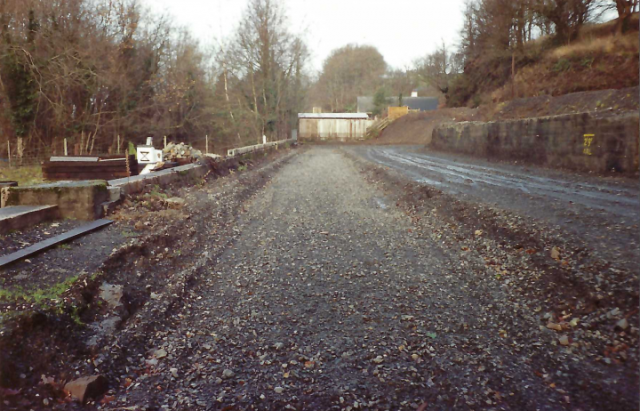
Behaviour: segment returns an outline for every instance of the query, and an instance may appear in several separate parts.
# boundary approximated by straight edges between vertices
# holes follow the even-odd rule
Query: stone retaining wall
[[[81,220],[93,220],[102,217],[101,204],[107,200],[109,196],[106,180],[89,180],[76,182],[61,182],[30,186],[9,187],[4,189],[2,207],[26,205],[58,205],[57,211],[59,218],[69,218]]]
[[[638,171],[639,135],[639,116],[637,111],[619,114],[607,114],[587,113],[494,122],[467,122],[444,124],[434,129],[430,147],[440,150],[458,152],[475,156],[508,160],[515,160],[544,166],[602,173],[613,170],[628,173]]]

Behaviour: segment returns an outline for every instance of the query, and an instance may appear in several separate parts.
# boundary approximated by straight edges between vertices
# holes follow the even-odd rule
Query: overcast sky
[[[303,33],[312,54],[311,66],[316,70],[320,69],[323,61],[333,49],[352,43],[373,45],[381,52],[388,64],[395,68],[403,68],[410,65],[415,59],[433,51],[443,39],[448,45],[457,43],[459,30],[462,25],[462,10],[463,0],[283,0],[293,30]],[[214,38],[224,37],[233,31],[241,17],[248,0],[143,0],[155,11],[171,14],[177,24],[188,27],[192,33],[203,45],[210,44]]]

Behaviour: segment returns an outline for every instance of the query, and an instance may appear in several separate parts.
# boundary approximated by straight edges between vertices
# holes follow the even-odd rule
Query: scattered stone
[[[616,327],[617,327],[622,330],[625,330],[629,327],[628,322],[626,318],[623,318],[616,323]]]
[[[560,258],[560,249],[554,246],[551,251],[551,257],[556,260],[559,260]]]
[[[161,348],[162,349],[155,350],[153,354],[157,359],[161,359],[167,356],[167,352],[166,350]]]
[[[109,284],[105,282],[100,287],[100,298],[106,302],[109,306],[113,307],[117,307],[121,305],[121,299],[123,295],[123,285],[115,285]]]
[[[557,331],[561,331],[563,330],[562,325],[557,323],[551,322],[550,322],[545,326],[548,328]]]
[[[72,381],[65,384],[64,389],[67,392],[75,399],[84,403],[91,398],[98,398],[106,392],[108,388],[108,381],[103,375],[95,375],[93,376],[83,377]]]
[[[182,143],[174,144],[176,143],[169,143],[163,150],[163,162],[172,161],[177,161],[182,160],[182,162],[193,162],[198,160],[203,157],[203,153],[189,145]]]
[[[274,392],[278,394],[280,394],[285,390],[282,387],[278,386],[274,388]]]
[[[178,378],[179,374],[178,373],[178,369],[176,368],[170,368],[170,372],[171,374],[174,378]]]
[[[183,207],[186,202],[186,200],[182,198],[178,197],[172,197],[165,200],[164,200],[168,207],[168,208],[173,209],[179,209]]]
[[[223,379],[229,379],[234,377],[235,375],[235,374],[232,370],[228,369],[225,369],[222,375]]]
[[[569,344],[569,337],[567,335],[563,335],[559,337],[559,343],[564,346],[570,345]]]
[[[611,318],[619,316],[621,313],[620,309],[617,307],[616,307],[608,313],[607,314],[608,317]]]

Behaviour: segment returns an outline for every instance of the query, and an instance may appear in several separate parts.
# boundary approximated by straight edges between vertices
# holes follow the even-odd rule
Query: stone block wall
[[[515,160],[536,165],[602,173],[614,170],[618,172],[631,173],[638,171],[639,135],[639,116],[636,111],[622,114],[610,114],[587,113],[494,122],[465,122],[440,125],[434,129],[430,147],[439,150],[457,152],[476,156],[506,160]]]
[[[106,181],[102,180],[90,180],[75,182],[62,182],[40,185],[5,188],[4,206],[31,205],[57,205],[58,217],[92,221],[102,217],[102,203],[108,200],[109,196]]]

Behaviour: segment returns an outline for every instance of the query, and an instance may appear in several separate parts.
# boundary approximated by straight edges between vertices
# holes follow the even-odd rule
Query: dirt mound
[[[426,145],[430,144],[433,129],[443,122],[480,120],[477,109],[461,108],[446,108],[440,110],[409,114],[396,120],[387,127],[379,137],[370,142],[376,144],[409,144]]]

